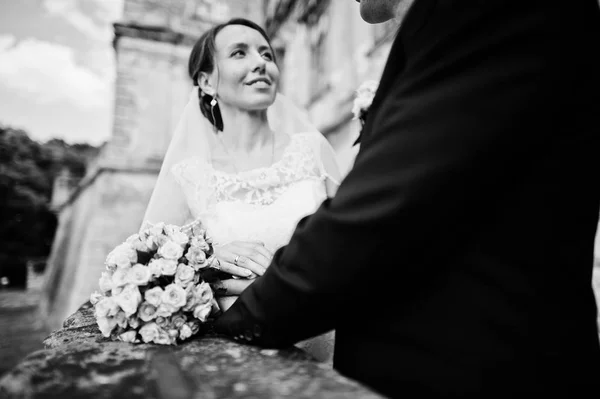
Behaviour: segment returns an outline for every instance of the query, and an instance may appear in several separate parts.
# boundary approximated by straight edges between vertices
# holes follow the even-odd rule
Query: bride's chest
[[[251,203],[244,201],[219,201],[209,208],[201,217],[206,227],[216,242],[227,242],[235,240],[247,241],[252,240],[263,241],[267,247],[274,250],[287,242],[300,219],[313,213],[326,197],[326,191],[322,182],[311,180],[302,180],[291,185],[276,200],[267,204]]]

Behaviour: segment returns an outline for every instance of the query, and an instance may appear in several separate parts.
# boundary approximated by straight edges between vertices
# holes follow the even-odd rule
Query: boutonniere
[[[362,135],[362,130],[364,126],[368,112],[378,87],[378,82],[374,80],[367,80],[361,84],[357,90],[352,109],[353,116],[352,120],[359,120],[361,124],[361,130],[358,138],[354,144],[355,145],[359,143]]]

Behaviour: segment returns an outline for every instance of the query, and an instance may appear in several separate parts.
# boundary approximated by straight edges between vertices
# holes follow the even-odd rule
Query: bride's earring
[[[215,131],[215,133],[217,133],[216,120],[214,112],[214,109],[217,104],[216,96],[216,92],[214,95],[214,96],[210,102],[212,119],[213,121],[213,127]]]

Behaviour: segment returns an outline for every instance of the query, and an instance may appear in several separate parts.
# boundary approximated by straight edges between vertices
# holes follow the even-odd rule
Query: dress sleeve
[[[340,185],[341,179],[341,174],[338,162],[337,155],[335,151],[327,139],[320,133],[311,133],[311,142],[321,175],[327,179],[337,187]]]

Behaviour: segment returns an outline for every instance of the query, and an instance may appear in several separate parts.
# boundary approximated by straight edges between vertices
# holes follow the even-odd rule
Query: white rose
[[[359,117],[360,113],[364,111],[367,111],[370,106],[372,102],[372,99],[367,98],[363,97],[359,97],[354,100],[352,111],[354,115],[355,119]]]
[[[175,338],[168,334],[168,332],[164,330],[159,328],[157,337],[155,337],[154,342],[154,343],[158,344],[167,345],[171,345],[175,343]]]
[[[139,333],[142,339],[145,343],[153,342],[156,338],[158,336],[159,328],[156,323],[151,322],[144,325],[140,328]]]
[[[354,115],[354,119],[358,119],[361,113],[368,110],[371,105],[379,84],[378,82],[373,80],[369,80],[364,82],[356,91],[356,96],[354,100],[352,111]]]
[[[126,282],[140,286],[143,285],[147,285],[149,281],[152,276],[150,269],[144,265],[138,263],[128,270],[126,278]]]
[[[187,319],[185,315],[181,313],[176,313],[178,314],[173,315],[171,319],[171,324],[175,329],[179,329],[186,323]]]
[[[160,287],[156,286],[146,291],[144,295],[144,299],[149,303],[154,306],[157,307],[159,306],[162,300],[162,295],[164,291]]]
[[[206,230],[202,224],[198,221],[199,222],[193,225],[192,226],[191,232],[192,236],[200,236],[205,237],[206,235]]]
[[[186,325],[191,329],[192,335],[197,334],[200,328],[200,324],[197,321],[193,320],[186,323]]]
[[[178,244],[168,239],[158,250],[158,254],[162,257],[166,259],[175,260],[179,259],[183,254],[183,248]]]
[[[173,234],[178,231],[181,231],[181,228],[179,226],[172,224],[166,224],[163,228],[163,233],[168,236],[170,237]]]
[[[179,264],[175,276],[175,282],[183,287],[187,287],[194,279],[195,274],[195,270],[191,267],[184,264]]]
[[[176,339],[179,335],[179,331],[176,329],[169,329],[167,332],[171,338],[173,343],[175,343]]]
[[[151,252],[151,250],[146,244],[146,242],[138,239],[138,240],[133,242],[132,245],[136,251],[146,253]]]
[[[185,305],[186,301],[186,291],[181,286],[174,284],[170,284],[166,287],[162,297],[162,303],[172,306],[178,309]]]
[[[206,255],[204,251],[198,247],[190,247],[185,257],[188,259],[190,265],[196,270],[209,266],[209,263],[207,261]]]
[[[171,240],[176,243],[183,247],[184,247],[188,244],[189,240],[189,239],[188,235],[180,231],[179,231],[177,232],[176,232],[172,235],[170,237]]]
[[[176,272],[178,264],[176,260],[166,259],[158,259],[153,262],[155,262],[160,266],[161,270],[161,275],[169,276],[173,276]]]
[[[105,263],[106,269],[107,270],[112,274],[113,272],[117,270],[117,266],[113,264],[111,264]]]
[[[164,222],[159,222],[159,223],[152,225],[149,229],[149,235],[156,237],[157,237],[164,234],[164,230],[165,224]]]
[[[128,243],[123,243],[115,248],[107,257],[107,263],[116,265],[118,269],[119,268],[129,268],[133,263],[137,262],[137,254],[134,248]]]
[[[192,331],[190,327],[186,324],[185,324],[183,325],[182,325],[179,331],[179,337],[182,341],[183,340],[187,339],[192,336]]]
[[[209,303],[205,304],[201,304],[195,307],[193,313],[194,317],[199,320],[203,322],[207,322],[206,321],[211,312],[212,308],[212,303]]]
[[[124,269],[117,269],[112,276],[112,287],[114,288],[121,287],[127,284],[127,278],[128,270]]]
[[[107,317],[107,316],[111,317],[115,316],[118,312],[119,308],[118,304],[113,297],[105,297],[99,301],[95,306],[95,314],[97,318]]]
[[[97,320],[97,324],[101,332],[104,337],[109,337],[112,331],[113,331],[117,324],[115,318],[111,317],[98,317]]]
[[[357,90],[357,96],[362,97],[360,96],[370,97],[374,96],[378,88],[379,84],[379,82],[375,80],[367,80],[361,84]]]
[[[119,286],[121,287],[113,287],[113,289],[111,290],[111,294],[114,298],[115,297],[121,293],[123,289],[124,286]]]
[[[149,236],[151,237],[147,237],[144,241],[145,246],[151,251],[156,251],[158,248],[158,242],[153,238],[155,237]]]
[[[131,284],[126,285],[121,293],[115,297],[115,300],[128,317],[132,315],[137,311],[138,307],[142,300],[141,294],[137,286]]]
[[[104,296],[103,294],[96,291],[94,291],[90,296],[90,301],[92,305],[96,305],[100,300],[104,298]]]
[[[149,252],[150,249],[146,246],[145,242],[139,234],[134,234],[127,238],[126,243],[127,243],[133,247],[136,251],[143,252]]]
[[[161,303],[157,309],[156,314],[159,317],[165,318],[169,318],[172,314],[178,311],[179,309],[169,304]],[[160,325],[162,328],[162,322]]]
[[[155,323],[156,323],[158,327],[162,328],[166,328],[167,327],[169,322],[168,317],[159,316],[155,319]]]
[[[190,311],[198,304],[195,297],[195,286],[190,284],[185,288],[186,294],[186,303],[182,308],[182,310],[186,312]]]
[[[194,236],[189,244],[193,247],[196,247],[206,252],[210,250],[210,245],[205,239],[203,236]]]
[[[138,311],[138,315],[141,320],[145,322],[151,321],[157,317],[157,308],[151,304],[147,302],[143,302],[140,306]]]
[[[209,284],[203,281],[202,283],[194,287],[194,298],[198,304],[205,304],[211,302],[214,296],[213,292]]]
[[[165,228],[165,232],[168,238],[172,241],[183,247],[188,243],[189,239],[188,235],[181,231],[180,227],[173,225],[166,225]]]
[[[124,241],[129,244],[133,247],[135,242],[140,240],[140,235],[136,233],[131,235]]]
[[[162,268],[161,264],[160,259],[153,259],[149,261],[148,267],[153,277],[160,277],[162,274]]]
[[[137,334],[136,331],[128,331],[119,335],[119,340],[124,341],[122,342],[134,343],[139,342],[136,338]]]
[[[136,329],[140,326],[140,319],[134,315],[135,316],[131,316],[128,320],[128,324],[131,328]]]
[[[119,311],[115,317],[116,322],[119,327],[125,328],[127,327],[128,319],[124,312],[123,311]]]
[[[113,287],[112,277],[112,273],[104,272],[102,272],[101,277],[99,281],[99,287],[102,292],[106,292],[111,290]]]

